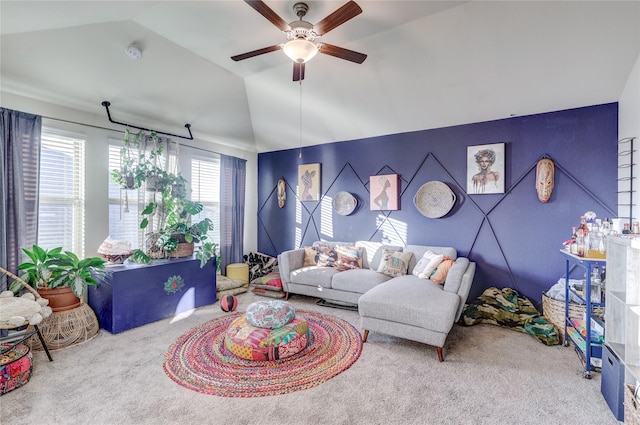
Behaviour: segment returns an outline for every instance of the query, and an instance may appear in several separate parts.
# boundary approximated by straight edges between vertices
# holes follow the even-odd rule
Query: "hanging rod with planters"
[[[181,138],[189,140],[194,140],[191,130],[191,124],[187,123],[184,127],[189,131],[189,137],[170,133],[153,130],[133,125],[125,123],[114,121],[111,117],[110,113],[109,108],[111,104],[109,101],[104,101],[100,104],[105,107],[109,121],[112,123],[134,128],[144,131],[153,132],[164,135],[169,136]]]

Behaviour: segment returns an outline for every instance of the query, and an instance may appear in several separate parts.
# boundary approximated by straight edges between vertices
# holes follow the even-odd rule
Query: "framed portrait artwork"
[[[370,176],[370,210],[398,210],[398,174],[390,174],[388,175],[382,175]]]
[[[316,163],[314,164],[305,164],[299,165],[298,180],[298,197],[300,201],[318,201],[320,198],[320,188],[321,176],[320,163]]]
[[[504,142],[494,144],[467,146],[467,194],[499,194],[504,193],[505,146]]]

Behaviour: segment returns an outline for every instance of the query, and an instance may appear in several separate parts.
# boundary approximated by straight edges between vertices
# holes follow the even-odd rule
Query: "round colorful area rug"
[[[301,316],[307,321],[310,333],[309,346],[293,356],[281,360],[265,361],[248,360],[237,357],[226,348],[224,342],[227,329],[232,322],[244,312],[236,313],[212,320],[190,330],[178,338],[165,354],[164,370],[171,379],[184,387],[203,393],[228,397],[257,397],[284,394],[315,387],[348,369],[360,356],[362,349],[362,339],[360,333],[350,324],[336,317],[312,311],[297,310],[297,315]]]

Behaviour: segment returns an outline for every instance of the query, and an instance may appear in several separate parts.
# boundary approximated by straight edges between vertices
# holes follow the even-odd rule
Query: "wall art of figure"
[[[471,146],[467,146],[467,193],[472,194],[493,194],[504,193],[504,161],[505,143]]]
[[[554,179],[555,169],[554,162],[549,158],[543,158],[538,161],[536,168],[536,190],[538,198],[540,202],[546,203],[550,200],[554,187]]]
[[[370,176],[370,210],[398,210],[398,174],[391,174],[389,175],[384,175]]]
[[[283,208],[285,206],[286,200],[286,181],[282,178],[280,178],[277,183],[277,199],[279,208]]]
[[[299,165],[298,180],[298,196],[301,201],[318,201],[320,198],[320,163],[308,164]]]

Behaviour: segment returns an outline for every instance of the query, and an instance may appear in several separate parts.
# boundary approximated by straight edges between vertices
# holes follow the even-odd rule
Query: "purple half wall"
[[[599,218],[615,217],[617,197],[617,150],[618,104],[613,103],[555,112],[314,146],[303,148],[301,160],[297,149],[259,154],[258,162],[258,251],[274,256],[286,250],[310,245],[317,240],[349,241],[366,240],[386,243],[452,246],[462,255],[478,264],[469,300],[473,300],[489,287],[512,287],[539,306],[542,293],[564,275],[565,261],[559,252],[581,215],[593,210]],[[467,146],[504,143],[504,194],[467,194]],[[419,188],[428,181],[445,182],[456,196],[455,206],[443,218],[427,218],[415,208],[414,197]],[[399,209],[394,211],[370,211],[369,178],[381,174],[398,174]],[[297,197],[298,165],[321,163],[320,200],[300,202]],[[549,203],[539,202],[535,187],[537,161],[546,156],[555,162],[555,187]],[[343,190],[357,197],[358,207],[349,215],[338,215],[332,207],[333,197]],[[287,181],[286,202],[283,208],[278,207],[277,182],[281,177]]]

